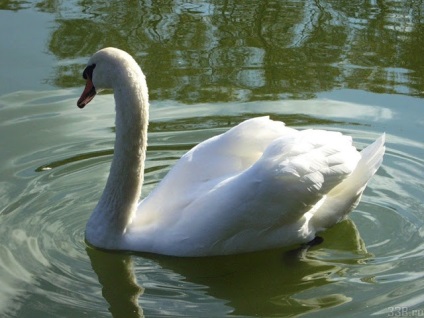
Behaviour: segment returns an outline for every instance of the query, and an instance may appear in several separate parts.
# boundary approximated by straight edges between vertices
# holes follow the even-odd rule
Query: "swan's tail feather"
[[[367,184],[373,175],[374,175],[381,165],[385,151],[385,134],[382,134],[376,141],[364,149],[360,152],[361,158],[355,170],[351,176],[353,183],[349,183],[353,187],[357,186],[358,188],[357,192],[362,193]]]
[[[312,211],[313,215],[312,220],[314,227],[318,231],[328,228],[345,218],[348,213],[358,205],[362,194],[367,184],[371,178],[376,172],[382,164],[383,158],[385,151],[385,134],[383,134],[373,143],[360,152],[361,156],[357,166],[351,175],[329,192],[322,204],[316,211]]]
[[[361,151],[361,159],[357,167],[364,170],[364,174],[368,175],[368,180],[373,176],[380,166],[383,160],[383,156],[385,152],[385,134],[383,133],[375,142],[367,147]]]

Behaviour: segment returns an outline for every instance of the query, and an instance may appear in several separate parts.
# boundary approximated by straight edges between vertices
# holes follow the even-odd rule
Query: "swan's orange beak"
[[[86,81],[86,85],[84,90],[81,95],[77,103],[77,105],[79,108],[83,108],[85,106],[93,99],[96,94],[96,90],[93,84],[91,79],[88,77]]]

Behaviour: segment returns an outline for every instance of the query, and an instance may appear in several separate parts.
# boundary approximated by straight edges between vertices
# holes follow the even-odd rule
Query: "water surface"
[[[32,3],[10,1],[0,5],[0,36],[6,49],[0,52],[3,72],[0,76],[0,238],[0,315],[7,317],[88,317],[229,316],[369,316],[389,316],[397,307],[412,315],[424,310],[423,250],[424,174],[422,79],[422,4],[418,1],[359,2],[351,1],[299,1],[252,3],[248,1],[226,2],[168,3],[77,1]],[[366,190],[360,204],[347,220],[322,234],[324,242],[309,249],[292,248],[236,256],[199,259],[183,259],[142,254],[125,254],[105,252],[88,247],[84,241],[85,224],[103,189],[113,154],[114,130],[113,98],[109,91],[99,96],[83,110],[77,109],[76,102],[83,86],[81,74],[89,55],[106,45],[118,46],[134,54],[146,73],[152,102],[144,197],[150,192],[182,154],[199,142],[225,131],[245,119],[266,114],[299,129],[318,128],[341,131],[353,136],[357,147],[361,149],[385,131],[387,135],[387,151],[383,165]]]

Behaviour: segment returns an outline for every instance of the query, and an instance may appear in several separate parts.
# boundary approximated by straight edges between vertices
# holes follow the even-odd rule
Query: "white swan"
[[[105,189],[87,224],[86,231],[86,240],[94,246],[105,249],[138,251],[180,256],[202,256],[235,254],[279,247],[308,242],[319,232],[341,221],[358,203],[365,187],[382,162],[384,151],[384,134],[360,153],[353,147],[351,138],[340,133],[320,130],[308,130],[298,131],[266,117],[254,118],[243,122],[225,133],[202,142],[184,155],[151,194],[138,204],[142,186],[147,140],[148,112],[148,92],[144,75],[134,59],[127,53],[115,48],[104,48],[92,56],[83,74],[86,81],[86,87],[77,104],[81,109],[91,100],[100,88],[113,88],[116,106],[116,135],[114,155]]]

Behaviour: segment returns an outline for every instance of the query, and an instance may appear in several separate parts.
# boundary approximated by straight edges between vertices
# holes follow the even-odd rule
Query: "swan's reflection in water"
[[[142,308],[138,305],[139,296],[143,293],[144,289],[138,285],[134,272],[133,263],[131,255],[119,253],[113,253],[96,250],[88,246],[86,250],[90,259],[92,266],[98,277],[99,282],[102,286],[102,294],[105,299],[110,305],[109,309],[114,317],[143,317],[143,313]]]
[[[192,258],[180,258],[152,255],[134,255],[102,251],[87,247],[87,251],[102,288],[102,294],[110,306],[110,311],[114,317],[143,317],[142,304],[146,314],[170,314],[168,305],[168,310],[162,308],[161,297],[167,298],[167,302],[174,301],[174,316],[187,315],[187,303],[192,305],[191,313],[198,311],[197,316],[206,316],[210,309],[204,301],[205,296],[212,301],[219,301],[223,310],[222,314],[249,315],[256,314],[262,316],[275,315],[279,313],[295,315],[340,305],[350,301],[351,297],[338,292],[334,287],[333,292],[323,291],[323,287],[347,277],[346,270],[353,266],[361,266],[373,256],[368,254],[353,221],[347,220],[323,234],[324,240],[321,244],[311,247],[307,246],[289,250],[278,250],[224,257]],[[159,275],[167,275],[167,283],[172,275],[176,286],[163,287],[178,290],[174,300],[169,300],[170,295],[165,289],[162,296],[156,286],[161,286]],[[197,292],[203,293],[202,305],[196,304],[196,298],[177,296]],[[156,264],[156,272],[150,268],[144,273],[143,269],[147,266],[134,266],[134,262],[138,264]],[[182,306],[177,304],[183,297]],[[189,284],[195,284],[194,290],[188,291],[194,286]]]

